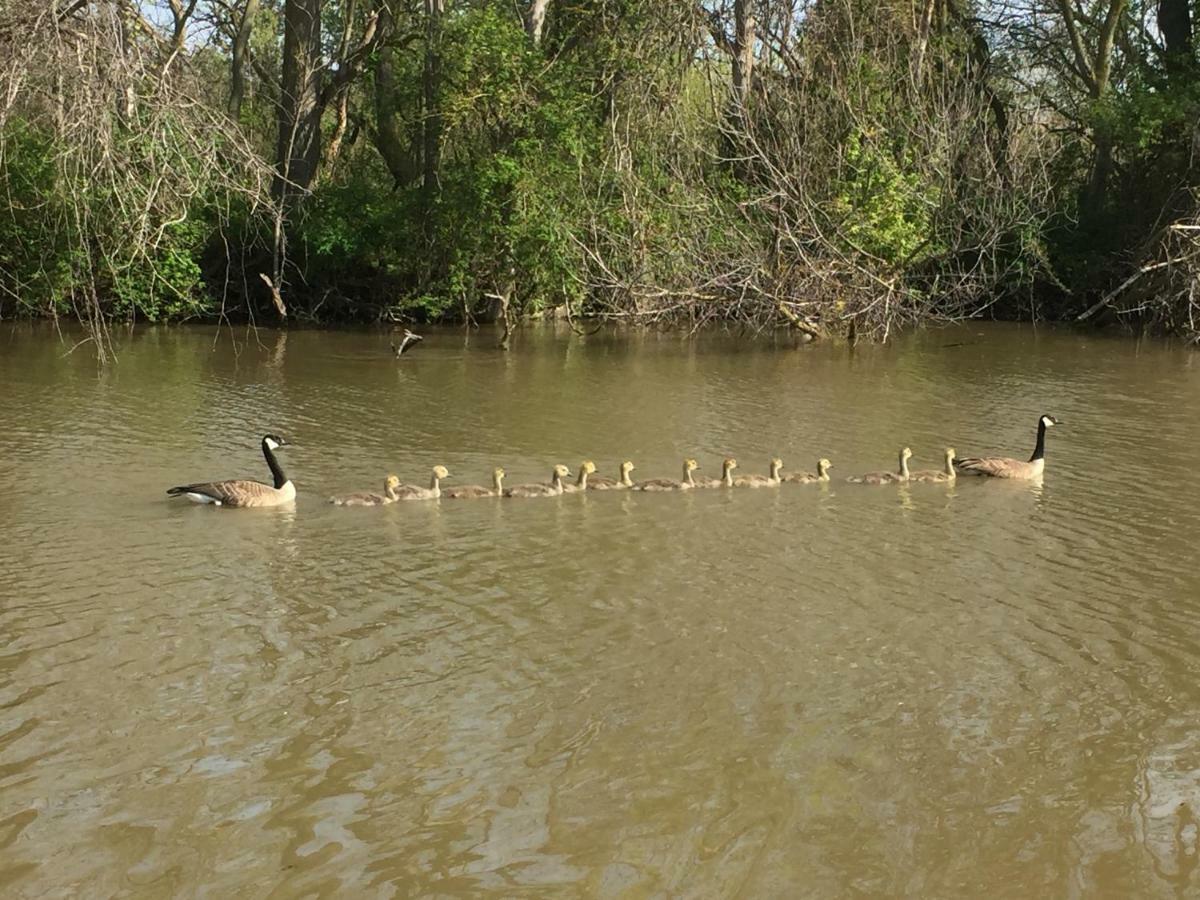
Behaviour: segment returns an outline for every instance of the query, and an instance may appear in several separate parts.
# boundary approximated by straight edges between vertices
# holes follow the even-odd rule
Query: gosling
[[[451,476],[445,466],[437,465],[431,470],[431,479],[429,488],[424,488],[414,485],[401,485],[397,490],[398,500],[426,500],[437,499],[441,497],[440,481]]]
[[[952,448],[946,448],[944,455],[944,467],[943,471],[931,470],[923,470],[910,473],[910,480],[916,482],[923,482],[944,483],[956,481],[957,473],[955,467],[956,451]]]
[[[504,468],[498,467],[493,470],[492,481],[493,485],[490,489],[481,485],[467,485],[451,488],[442,492],[442,497],[449,499],[472,499],[492,497],[499,497],[503,495],[503,480],[506,474]]]
[[[899,453],[899,467],[897,472],[876,472],[858,476],[852,476],[846,480],[852,483],[876,485],[902,483],[907,483],[910,479],[910,474],[907,463],[912,454],[911,448],[905,447]]]
[[[371,506],[384,505],[395,502],[399,499],[397,489],[400,485],[400,480],[395,474],[387,475],[384,485],[384,494],[369,492],[358,492],[328,498],[331,504],[342,506]]]
[[[817,463],[817,473],[806,472],[796,473],[786,476],[783,480],[789,483],[809,484],[818,483],[826,483],[830,481],[829,471],[832,467],[831,462],[826,458],[820,458]]]
[[[589,490],[615,490],[630,489],[635,486],[630,476],[631,472],[636,469],[632,461],[626,461],[620,465],[620,477],[616,480],[605,477],[599,477],[588,479],[587,486]]]
[[[734,485],[738,487],[766,487],[777,486],[782,483],[781,472],[783,465],[781,459],[775,458],[770,461],[770,476],[755,474],[734,478]]]
[[[577,480],[574,484],[563,484],[563,493],[570,493],[585,492],[588,488],[588,477],[596,472],[596,466],[594,462],[590,460],[585,460],[580,465],[578,473]]]
[[[560,495],[564,493],[564,478],[569,478],[571,474],[567,466],[559,464],[554,467],[550,484],[536,483],[515,486],[504,491],[504,496],[511,498],[534,498]]]
[[[715,478],[702,476],[695,480],[695,487],[700,488],[716,488],[733,487],[735,482],[732,474],[733,470],[737,468],[738,464],[736,459],[729,457],[723,460],[722,467],[722,474],[720,478]]]
[[[640,482],[635,485],[635,490],[644,491],[663,491],[686,490],[696,487],[692,473],[700,467],[695,459],[689,458],[683,461],[682,480],[662,479],[654,479]]]

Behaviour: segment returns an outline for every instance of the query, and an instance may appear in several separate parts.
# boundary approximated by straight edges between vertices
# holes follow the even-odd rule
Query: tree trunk
[[[1167,66],[1171,74],[1194,61],[1191,16],[1189,0],[1159,0],[1157,11],[1157,24],[1163,37]]]
[[[528,14],[526,20],[526,29],[534,46],[538,46],[541,41],[549,0],[531,0]]]
[[[1077,73],[1087,86],[1092,102],[1102,101],[1108,93],[1113,52],[1117,32],[1129,0],[1108,0],[1107,8],[1095,39],[1095,50],[1090,53],[1080,27],[1096,27],[1096,17],[1085,18],[1069,0],[1057,0],[1058,5],[1071,47]],[[1092,135],[1094,150],[1091,172],[1081,198],[1081,208],[1087,218],[1094,217],[1102,210],[1107,193],[1107,182],[1113,165],[1113,143],[1111,135],[1102,127]]]
[[[754,61],[754,47],[756,35],[756,23],[751,6],[751,0],[735,0],[735,40],[732,73],[732,83],[734,99],[739,115],[746,105],[751,87]]]
[[[231,81],[228,108],[229,117],[235,120],[240,118],[241,110],[245,95],[246,73],[249,61],[249,43],[254,20],[259,8],[259,0],[246,0],[240,20],[237,24],[231,52]]]
[[[441,59],[440,55],[441,23],[445,0],[424,0],[426,16],[426,40],[423,81],[424,112],[423,125],[423,197],[427,215],[425,221],[428,230],[433,224],[431,213],[437,196],[440,154],[443,122],[440,107]]]
[[[389,44],[384,44],[379,51],[374,83],[375,127],[373,134],[374,143],[393,179],[394,188],[414,184],[421,175],[420,159],[422,134],[416,128],[408,129],[400,112],[401,106],[396,72],[397,50]],[[381,26],[391,30],[391,15],[386,11],[381,14]]]
[[[933,26],[936,0],[926,0],[917,25],[917,33],[914,72],[914,80],[918,85],[922,81],[923,75],[924,62]]]
[[[275,194],[288,207],[310,189],[315,179],[321,156],[321,138],[320,123],[322,111],[321,70],[321,0],[286,0],[284,8],[284,45],[279,117],[279,131],[276,155],[277,171]]]

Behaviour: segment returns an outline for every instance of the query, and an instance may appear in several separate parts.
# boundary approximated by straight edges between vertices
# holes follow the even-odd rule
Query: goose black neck
[[[1031,462],[1044,458],[1045,446],[1046,425],[1044,419],[1039,419],[1036,444],[1032,455],[1030,459]]]
[[[287,483],[288,479],[270,447],[265,439],[262,444],[263,453],[274,479],[274,487],[277,489],[281,488]]]

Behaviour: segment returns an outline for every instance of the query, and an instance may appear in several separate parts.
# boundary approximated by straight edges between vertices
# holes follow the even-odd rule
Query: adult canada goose
[[[441,497],[451,499],[471,499],[503,496],[503,487],[502,483],[506,473],[503,468],[498,467],[493,470],[492,480],[494,485],[490,489],[481,485],[467,485],[450,488],[442,491]]]
[[[635,490],[644,491],[657,491],[684,490],[696,487],[692,474],[699,466],[695,459],[689,458],[683,461],[682,480],[660,479],[652,479],[635,484]]]
[[[722,461],[722,474],[720,478],[702,476],[694,479],[694,486],[698,488],[714,488],[733,487],[736,482],[731,472],[738,467],[737,459],[729,457]]]
[[[401,485],[396,491],[399,500],[420,500],[437,499],[441,497],[440,481],[451,476],[445,466],[435,465],[431,472],[431,479],[429,488],[424,488],[414,485]]]
[[[594,462],[589,460],[585,460],[580,465],[577,477],[577,481],[573,484],[563,484],[563,493],[570,493],[583,492],[588,489],[588,477],[596,472],[596,466]]]
[[[954,448],[946,448],[944,455],[944,469],[940,471],[936,470],[923,470],[910,473],[910,481],[919,482],[936,482],[940,483],[956,481],[956,471],[954,467],[955,453]]]
[[[1044,471],[1045,435],[1048,428],[1062,423],[1052,416],[1044,414],[1038,420],[1036,444],[1033,453],[1028,461],[1000,457],[978,458],[964,458],[956,460],[954,464],[959,475],[967,475],[1014,479],[1032,479],[1041,476]]]
[[[817,463],[817,470],[816,474],[809,472],[795,473],[784,477],[784,482],[806,484],[830,482],[829,470],[832,466],[831,462],[826,458],[820,458]]]
[[[738,487],[755,487],[776,486],[781,484],[782,459],[775,458],[770,461],[770,476],[755,474],[734,478],[734,485]]]
[[[550,483],[537,483],[520,485],[504,490],[504,496],[512,498],[530,498],[560,495],[564,493],[564,478],[569,478],[571,473],[565,465],[557,464],[553,469]]]
[[[276,435],[267,434],[262,439],[262,451],[274,480],[273,486],[250,480],[231,480],[192,484],[173,487],[166,492],[171,496],[183,496],[196,503],[233,507],[271,507],[284,505],[295,501],[296,491],[293,482],[285,475],[274,454],[275,450],[287,445],[287,441]]]
[[[335,505],[344,506],[368,506],[383,505],[394,502],[399,499],[396,490],[400,485],[400,480],[395,474],[387,476],[384,485],[384,494],[369,492],[360,492],[330,497],[329,502]]]
[[[604,477],[589,478],[587,484],[588,490],[612,490],[629,489],[635,486],[629,474],[636,468],[632,461],[624,461],[620,467],[620,477],[616,480]]]
[[[910,476],[907,461],[912,455],[911,448],[905,447],[900,451],[898,472],[877,472],[848,478],[848,482],[875,485],[909,482]]]

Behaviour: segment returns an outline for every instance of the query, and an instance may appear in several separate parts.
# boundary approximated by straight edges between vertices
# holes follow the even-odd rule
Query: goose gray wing
[[[227,480],[171,487],[167,492],[171,496],[186,495],[194,495],[211,502],[227,506],[241,506],[256,505],[264,501],[274,501],[279,493],[273,486],[250,480]]]
[[[996,457],[984,458],[969,458],[955,459],[954,464],[956,470],[962,474],[979,475],[995,477],[1007,477],[1019,461],[1013,459]]]

